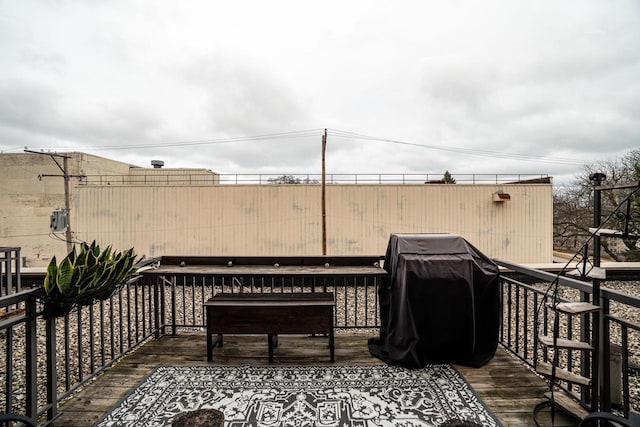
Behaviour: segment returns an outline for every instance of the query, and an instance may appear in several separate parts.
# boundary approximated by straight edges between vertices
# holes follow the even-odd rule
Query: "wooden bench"
[[[329,338],[330,360],[334,363],[334,320],[333,311],[335,304],[333,293],[268,293],[218,294],[204,303],[206,309],[207,341],[207,361],[213,361],[213,350],[216,345],[223,347],[223,334],[266,334],[268,339],[268,359],[272,363],[274,349],[277,345],[277,334],[327,334]]]

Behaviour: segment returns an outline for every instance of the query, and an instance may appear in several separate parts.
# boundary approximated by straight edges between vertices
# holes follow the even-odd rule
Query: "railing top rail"
[[[500,260],[494,259],[494,261],[500,266],[518,273],[524,274],[528,276],[540,279],[547,282],[552,282],[557,278],[560,285],[572,288],[591,294],[593,291],[592,286],[590,283],[563,276],[558,276],[556,274],[530,268]],[[624,293],[602,286],[600,292],[601,297],[636,308],[640,308],[640,297],[638,297]]]
[[[580,290],[580,291],[590,293],[592,292],[592,286],[589,284],[576,279],[569,278],[552,273],[526,267],[505,261],[494,259],[494,262],[500,266],[506,268],[515,272],[527,275],[547,282],[551,282],[557,279],[559,284],[565,286]]]
[[[31,296],[36,297],[42,293],[42,288],[34,288],[32,289],[22,290],[17,292],[6,295],[0,296],[0,308],[8,307],[9,306],[24,302]]]
[[[606,287],[601,287],[600,289],[601,297],[623,304],[636,308],[640,308],[640,298],[635,296],[610,289]]]
[[[614,322],[621,326],[631,329],[635,331],[640,331],[640,324],[636,322],[630,321],[626,319],[621,318],[621,317],[609,314],[607,317],[610,321]]]
[[[323,266],[326,262],[333,265],[350,266],[370,266],[385,258],[381,255],[359,256],[332,256],[329,255],[325,256],[162,256],[160,259],[160,265],[179,265],[183,264],[188,265],[229,265],[229,261],[234,265],[271,265],[277,262],[282,266],[288,265],[291,266]]]
[[[316,173],[268,174],[258,173],[213,174],[205,175],[185,170],[183,174],[172,170],[171,174],[159,174],[153,171],[148,174],[138,173],[130,175],[87,175],[82,177],[80,183],[87,185],[179,185],[203,184],[210,185],[261,184],[284,184],[321,185],[323,175]],[[551,184],[551,177],[546,174],[461,174],[451,175],[451,180],[445,181],[442,174],[434,173],[329,173],[324,176],[327,184],[402,184],[406,185],[471,184]]]

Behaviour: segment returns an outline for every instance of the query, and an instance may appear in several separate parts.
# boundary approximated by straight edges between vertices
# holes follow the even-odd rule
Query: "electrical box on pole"
[[[53,211],[50,217],[50,228],[52,232],[56,232],[63,231],[67,230],[68,226],[68,214],[66,210],[62,209],[58,209]]]

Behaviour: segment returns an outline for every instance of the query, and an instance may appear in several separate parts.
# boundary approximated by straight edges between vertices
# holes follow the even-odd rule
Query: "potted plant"
[[[74,307],[93,304],[95,301],[108,299],[115,292],[122,287],[136,271],[135,262],[136,257],[132,248],[122,252],[113,251],[110,246],[103,250],[94,241],[89,245],[83,242],[78,253],[75,248],[58,264],[54,255],[48,266],[44,282],[44,307],[43,316],[48,317],[59,317],[68,314]]]

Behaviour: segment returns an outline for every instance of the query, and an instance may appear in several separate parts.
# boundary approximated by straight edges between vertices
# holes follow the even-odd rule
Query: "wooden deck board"
[[[156,367],[164,365],[206,365],[207,361],[205,335],[191,335],[165,336],[157,341],[151,341],[125,358],[94,381],[84,387],[61,406],[59,416],[52,425],[60,427],[90,427],[106,412],[115,405]],[[455,365],[457,370],[463,375],[483,400],[506,427],[534,426],[533,407],[544,400],[544,393],[547,389],[546,382],[501,348],[499,348],[495,357],[481,369]],[[279,345],[275,350],[275,361],[270,365],[332,365],[327,354],[328,338],[293,335],[279,336]],[[267,342],[265,336],[239,335],[226,337],[223,348],[215,348],[213,365],[268,365]],[[381,364],[380,360],[368,354],[367,336],[336,335],[336,365]],[[574,419],[558,414],[554,427],[569,427],[579,424]],[[552,426],[547,408],[538,417],[541,427]]]

